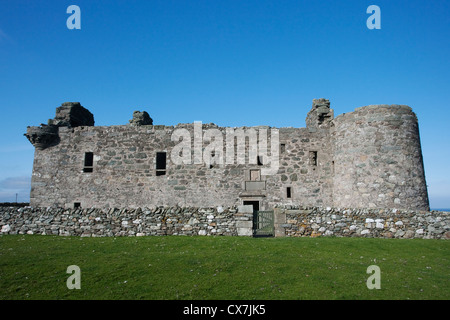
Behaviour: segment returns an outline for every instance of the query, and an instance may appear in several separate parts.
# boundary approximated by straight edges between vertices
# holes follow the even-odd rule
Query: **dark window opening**
[[[86,152],[85,154],[84,161],[84,165],[83,172],[93,172],[93,152]]]
[[[285,144],[281,144],[280,147],[280,152],[281,154],[285,153],[286,147],[286,145]]]
[[[258,156],[257,158],[257,162],[258,166],[262,166],[263,164],[263,156]]]
[[[74,204],[74,208],[81,208],[81,203],[79,202],[75,202]]]
[[[215,152],[214,150],[212,151],[211,152],[210,162],[211,162],[209,166],[210,169],[214,168],[214,166],[213,161],[215,164],[214,156],[215,158]]]
[[[310,151],[309,154],[309,160],[311,165],[313,166],[317,166],[317,151]]]
[[[161,176],[166,174],[166,152],[157,152],[156,157],[156,176]]]
[[[286,197],[290,199],[291,197],[292,199],[292,189],[291,187],[287,187],[286,190]]]

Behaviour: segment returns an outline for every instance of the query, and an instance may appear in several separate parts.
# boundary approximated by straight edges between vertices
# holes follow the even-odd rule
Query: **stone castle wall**
[[[194,124],[184,124],[173,127],[159,125],[94,127],[86,126],[73,128],[59,127],[59,142],[57,146],[35,151],[32,180],[31,201],[32,206],[51,206],[72,208],[75,203],[80,203],[81,207],[94,207],[98,208],[115,207],[119,208],[153,206],[227,206],[240,205],[244,201],[260,201],[260,209],[271,209],[273,205],[287,201],[301,203],[308,205],[327,205],[332,203],[332,183],[330,149],[330,143],[326,131],[310,133],[306,128],[279,128],[280,144],[285,145],[280,155],[278,174],[265,176],[260,173],[267,165],[250,164],[247,158],[245,164],[234,163],[223,165],[193,164],[175,164],[171,159],[173,148],[180,142],[171,140],[175,130],[182,129],[189,131],[192,146],[194,142]],[[156,152],[167,152],[166,175],[156,176]],[[85,152],[93,152],[93,172],[83,172]],[[227,128],[203,124],[203,132],[211,129],[218,130],[224,140],[223,154],[227,153],[225,143]],[[311,165],[309,158],[310,149],[318,151],[318,165]],[[270,128],[237,128],[232,130],[267,130],[270,138]],[[251,170],[260,171],[258,178],[252,181]],[[286,187],[292,187],[291,199],[287,199]],[[235,159],[237,159],[237,139],[235,144]],[[249,142],[245,153],[249,154]],[[192,151],[192,163],[195,156]]]
[[[64,103],[48,126],[28,127],[26,136],[35,147],[30,202],[34,207],[132,208],[157,206],[188,207],[231,207],[246,204],[254,205],[255,209],[270,210],[279,205],[367,208],[429,209],[417,118],[409,106],[381,105],[363,107],[335,118],[328,99],[315,99],[306,119],[307,128],[271,128],[266,126],[233,128],[221,127],[214,124],[180,124],[176,126],[155,125],[147,113],[135,112],[129,124],[114,126],[94,126],[90,112],[78,103]],[[163,172],[157,166],[158,153],[165,153],[166,161]],[[267,157],[248,156],[255,147],[259,151],[267,149]],[[243,150],[237,150],[241,144],[236,136],[239,131],[244,134]],[[264,171],[272,167],[275,157],[277,161],[276,171],[269,174]],[[93,158],[86,168],[87,154]],[[228,162],[227,155],[231,152],[233,161]],[[239,156],[245,156],[244,162],[238,162]],[[271,144],[279,138],[275,148]],[[173,160],[183,158],[182,162]]]
[[[401,105],[375,105],[356,109],[355,111],[338,116],[333,122],[336,126],[332,129],[334,162],[334,173],[333,198],[335,206],[365,208],[412,208],[422,210],[428,210],[429,206],[417,119],[410,107]]]

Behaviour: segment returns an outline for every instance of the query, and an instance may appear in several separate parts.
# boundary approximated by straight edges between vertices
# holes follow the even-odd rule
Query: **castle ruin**
[[[93,114],[77,102],[66,102],[56,109],[56,116],[45,125],[28,127],[25,135],[35,147],[30,199],[31,205],[36,207],[129,208],[165,206],[195,207],[250,205],[256,210],[269,210],[278,205],[299,205],[303,206],[353,208],[387,208],[429,210],[429,205],[417,119],[411,108],[404,105],[369,105],[335,117],[327,99],[314,99],[311,110],[307,114],[305,128],[273,128],[266,126],[234,128],[220,127],[214,124],[188,123],[175,126],[155,125],[147,112],[135,111],[128,124],[111,126],[94,126]]]

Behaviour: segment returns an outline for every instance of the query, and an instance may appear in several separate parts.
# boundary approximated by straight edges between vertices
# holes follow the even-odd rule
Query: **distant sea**
[[[450,208],[431,208],[431,210],[441,211],[445,211],[450,212]]]

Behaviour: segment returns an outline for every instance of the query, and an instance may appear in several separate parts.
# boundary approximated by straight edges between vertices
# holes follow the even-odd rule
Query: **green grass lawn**
[[[208,300],[299,299],[450,299],[450,241],[440,240],[418,240],[351,238],[272,238],[167,236],[157,237],[88,238],[34,235],[5,235],[0,237],[0,299],[121,299]],[[81,290],[69,290],[65,284],[69,276],[66,272],[69,265],[78,265],[81,270]],[[369,276],[366,271],[370,265],[378,265],[381,271],[381,289],[368,290],[366,283]]]

